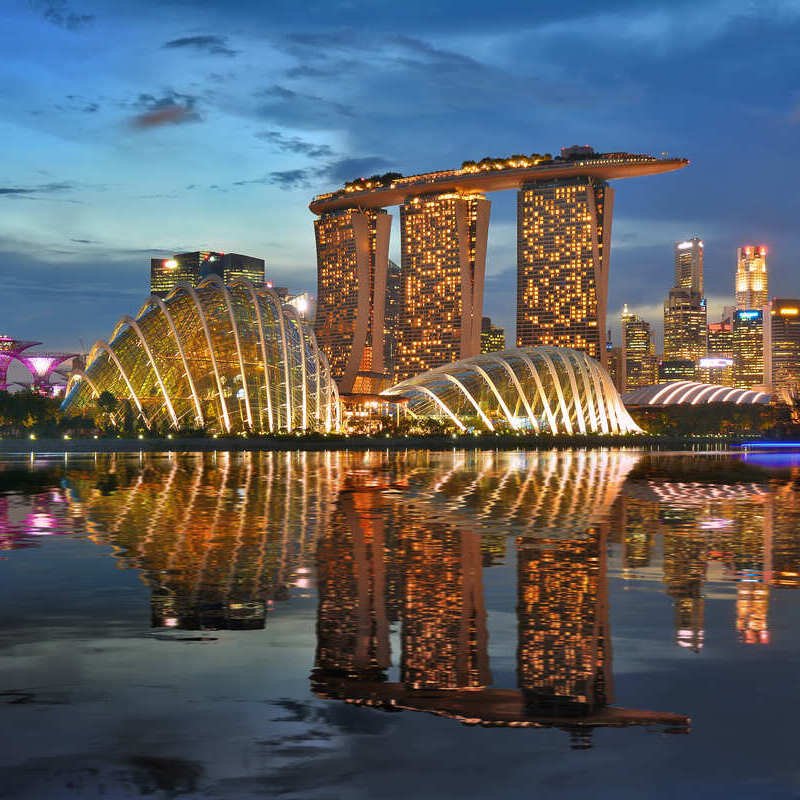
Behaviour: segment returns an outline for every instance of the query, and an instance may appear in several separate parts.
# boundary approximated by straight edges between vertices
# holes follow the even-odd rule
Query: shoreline
[[[0,455],[20,455],[54,453],[81,454],[123,452],[211,452],[215,451],[248,452],[271,451],[278,452],[319,451],[416,450],[444,451],[456,449],[507,450],[591,449],[614,448],[689,450],[704,448],[723,449],[743,441],[740,436],[604,436],[588,435],[580,436],[468,435],[464,436],[425,436],[391,437],[380,436],[282,437],[219,437],[131,438],[65,439],[61,438],[13,439],[0,439]],[[744,441],[762,442],[768,440],[753,438]]]

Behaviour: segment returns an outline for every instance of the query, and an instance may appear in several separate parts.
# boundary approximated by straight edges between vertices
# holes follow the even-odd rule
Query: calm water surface
[[[800,797],[800,765],[795,741],[800,695],[800,456],[672,455],[617,451],[548,453],[265,453],[9,458],[0,463],[0,798],[338,798],[720,797]]]

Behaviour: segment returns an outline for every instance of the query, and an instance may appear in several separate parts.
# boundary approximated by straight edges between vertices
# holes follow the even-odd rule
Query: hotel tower
[[[403,380],[426,370],[480,353],[480,336],[490,203],[480,194],[447,193],[409,198],[401,207],[401,282],[396,380]]]
[[[588,177],[576,177],[569,179],[523,185],[518,196],[517,346],[553,345],[579,350],[602,362],[606,360],[604,341],[606,313],[613,191],[606,182]]]
[[[384,317],[388,262],[388,249],[391,218],[383,208],[362,210],[349,208],[325,213],[315,223],[318,263],[318,301],[315,328],[317,341],[329,360],[333,377],[342,393],[376,393],[385,388],[384,359]]]

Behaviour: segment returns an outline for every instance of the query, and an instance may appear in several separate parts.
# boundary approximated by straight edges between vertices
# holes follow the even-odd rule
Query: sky
[[[0,179],[0,333],[40,341],[49,349],[83,349],[109,335],[120,316],[137,312],[149,291],[149,259],[198,248],[238,252],[265,257],[269,279],[293,289],[316,289],[315,252],[310,198],[355,177],[393,169],[405,174],[459,166],[463,159],[552,151],[578,142],[603,150],[689,157],[691,166],[675,173],[617,181],[612,239],[609,317],[615,324],[623,301],[661,329],[662,303],[672,282],[672,242],[697,234],[704,238],[710,320],[732,296],[736,247],[748,243],[769,245],[770,295],[800,296],[797,159],[800,124],[800,0],[692,2],[521,2],[325,0],[237,0],[13,0],[0,4],[0,100],[0,146],[4,155]],[[515,194],[493,193],[485,311],[513,337],[515,298]],[[389,255],[399,259],[397,210]]]

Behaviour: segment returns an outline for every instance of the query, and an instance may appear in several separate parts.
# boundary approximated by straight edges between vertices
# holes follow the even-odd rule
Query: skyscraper
[[[318,343],[327,357],[335,380],[341,393],[375,393],[385,388],[386,378],[384,367],[384,320],[388,262],[388,248],[391,218],[383,209],[347,209],[325,212],[315,223],[318,264],[317,312],[315,330]]]
[[[734,313],[733,326],[733,387],[749,389],[755,386],[762,386],[768,381],[765,377],[764,314],[760,309],[739,310]]]
[[[771,385],[775,392],[783,393],[798,389],[800,385],[800,299],[775,299],[771,303]]]
[[[482,195],[449,192],[410,197],[401,207],[401,291],[396,380],[401,380],[456,360],[480,354],[480,329],[490,204]]]
[[[245,278],[256,286],[263,285],[265,278],[265,263],[263,259],[235,253],[224,253],[212,251],[194,251],[174,255],[165,259],[151,259],[151,293],[164,297],[181,283],[196,287],[202,279],[214,274],[219,276],[227,285],[237,277]]]
[[[673,361],[684,360],[696,363],[707,354],[707,311],[705,301],[700,294],[688,289],[673,286],[664,305],[664,361]]]
[[[736,307],[740,310],[763,309],[768,301],[768,278],[766,262],[767,249],[764,245],[758,246],[748,245],[737,249],[737,266],[735,284]]]
[[[496,352],[505,350],[505,330],[501,327],[493,325],[489,317],[483,317],[481,325],[481,353],[485,353]]]
[[[664,304],[664,362],[668,364],[674,362],[692,362],[695,366],[707,354],[707,314],[706,303],[703,297],[703,242],[697,237],[688,240],[674,243],[674,283]]]
[[[675,287],[691,291],[702,297],[704,292],[703,267],[704,243],[699,237],[693,237],[688,240],[676,242],[674,246]]]
[[[622,315],[622,371],[624,379],[624,390],[628,391],[634,388],[649,386],[655,384],[658,379],[658,366],[650,324],[628,310],[628,305],[624,305]]]
[[[605,182],[588,177],[577,177],[523,185],[518,196],[517,346],[551,345],[567,347],[582,351],[604,363],[606,358],[603,334],[605,330],[613,191]]]

